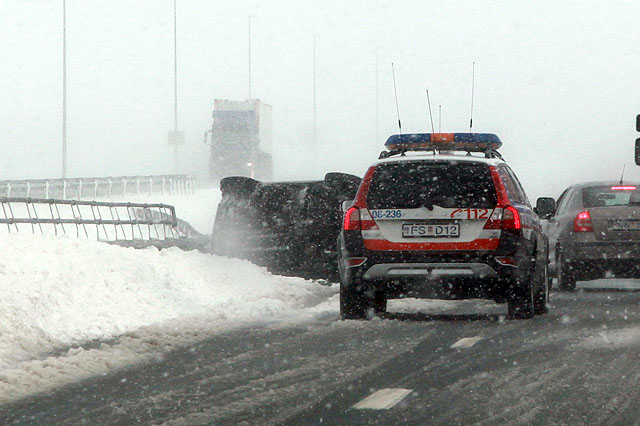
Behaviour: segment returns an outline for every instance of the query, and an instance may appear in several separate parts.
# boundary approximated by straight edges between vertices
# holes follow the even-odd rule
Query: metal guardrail
[[[94,177],[90,178],[19,180],[10,180],[0,181],[0,196],[9,197],[40,198],[47,199],[51,198],[64,199],[79,199],[148,194],[192,194],[194,191],[195,179],[188,175],[155,175],[151,176]]]
[[[40,199],[13,197],[0,197],[0,234],[23,232],[37,234],[66,235],[112,242],[121,241],[125,242],[159,240],[170,240],[193,237],[179,227],[179,222],[175,214],[175,209],[172,205],[119,202],[106,202],[51,199]]]

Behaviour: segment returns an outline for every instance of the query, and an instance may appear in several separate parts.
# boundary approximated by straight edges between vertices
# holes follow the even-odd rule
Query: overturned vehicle
[[[222,198],[218,206],[211,239],[212,253],[221,255],[246,259],[256,264],[267,267],[271,273],[334,281],[338,281],[336,243],[342,222],[342,204],[354,198],[361,181],[359,177],[342,173],[327,173],[323,181],[260,182],[247,177],[235,176],[223,178],[220,183]]]

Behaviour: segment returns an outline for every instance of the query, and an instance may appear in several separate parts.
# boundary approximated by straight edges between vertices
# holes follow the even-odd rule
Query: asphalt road
[[[305,326],[280,328],[268,327],[237,331],[215,336],[196,345],[169,353],[163,360],[77,384],[0,407],[0,424],[54,425],[59,424],[104,424],[337,425],[410,424],[421,425],[640,424],[640,291],[582,289],[574,293],[553,293],[551,313],[531,320],[504,321],[505,306],[487,307],[485,302],[462,301],[456,308],[433,314],[396,312],[370,322],[340,321],[331,316]]]

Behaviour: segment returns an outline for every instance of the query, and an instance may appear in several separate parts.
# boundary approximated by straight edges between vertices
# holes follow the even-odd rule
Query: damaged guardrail
[[[186,249],[198,249],[206,243],[206,238],[184,222],[177,219],[174,206],[160,203],[152,204],[144,203],[88,201],[42,198],[0,197],[0,234],[13,233],[26,233],[49,235],[67,235],[79,238],[93,239],[123,246],[129,246],[138,248],[150,246],[161,248],[176,246]]]

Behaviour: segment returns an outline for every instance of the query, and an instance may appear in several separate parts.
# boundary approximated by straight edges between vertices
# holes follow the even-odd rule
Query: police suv
[[[548,297],[548,241],[518,179],[496,150],[503,144],[496,135],[475,133],[394,134],[387,141],[378,161],[367,170],[353,202],[345,211],[342,230],[338,238],[338,260],[341,279],[340,294],[340,312],[343,319],[363,319],[385,312],[388,298],[418,297],[448,299],[485,298],[508,304],[508,318],[530,318],[535,314],[546,314]]]

